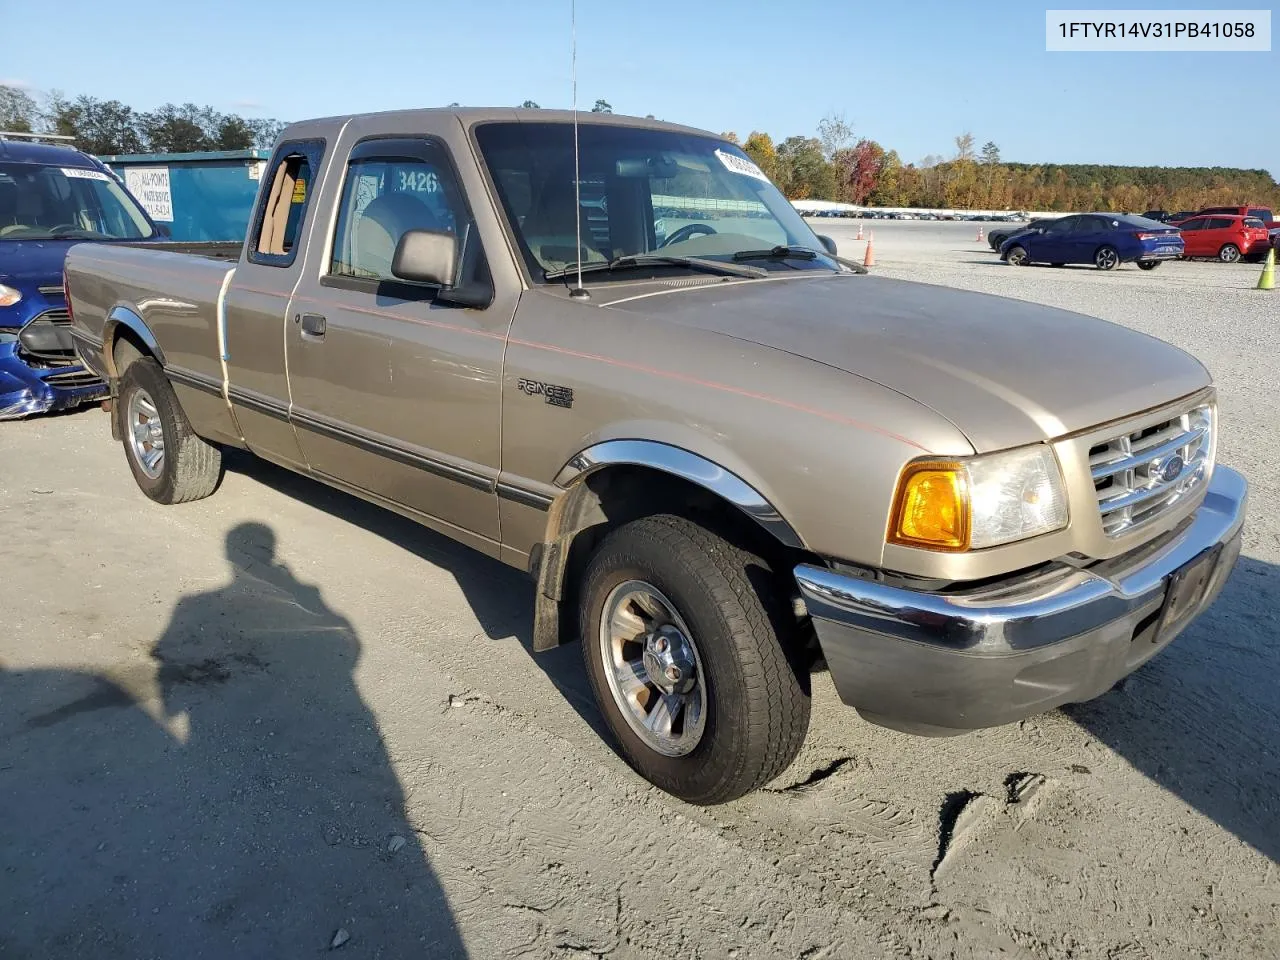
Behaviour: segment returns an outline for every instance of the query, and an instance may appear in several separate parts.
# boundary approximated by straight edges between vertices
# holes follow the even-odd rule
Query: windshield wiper
[[[771,248],[763,249],[738,251],[733,256],[734,262],[762,259],[791,259],[812,260],[817,258],[818,252],[809,248],[785,245],[778,245]]]
[[[761,268],[744,266],[728,262],[694,257],[654,254],[624,255],[606,262],[575,263],[554,271],[547,271],[544,275],[545,280],[557,280],[576,275],[580,267],[583,274],[632,269],[656,265],[665,265],[724,275],[748,278],[761,278],[768,275],[768,271]]]
[[[738,251],[732,258],[736,261],[760,259],[770,259],[783,260],[787,259],[814,260],[820,255],[818,251],[805,247],[778,245],[768,249]],[[868,273],[863,265],[829,253],[822,254],[853,272],[861,274]]]

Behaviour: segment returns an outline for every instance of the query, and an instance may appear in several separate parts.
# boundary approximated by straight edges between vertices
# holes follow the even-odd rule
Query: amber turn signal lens
[[[968,547],[970,531],[969,505],[964,469],[960,464],[948,462],[920,462],[908,466],[900,479],[888,533],[888,542],[940,550],[964,550]]]

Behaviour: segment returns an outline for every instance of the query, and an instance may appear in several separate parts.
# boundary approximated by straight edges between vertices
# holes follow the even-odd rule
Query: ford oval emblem
[[[1152,463],[1151,473],[1164,483],[1170,483],[1177,479],[1185,466],[1185,462],[1182,456],[1175,454],[1165,459]]]

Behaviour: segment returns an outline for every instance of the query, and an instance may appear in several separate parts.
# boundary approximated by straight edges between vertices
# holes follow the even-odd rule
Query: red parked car
[[[1269,232],[1262,220],[1255,217],[1232,215],[1201,215],[1174,224],[1181,231],[1184,244],[1184,257],[1212,257],[1228,263],[1237,261],[1252,254],[1265,254],[1270,242]]]

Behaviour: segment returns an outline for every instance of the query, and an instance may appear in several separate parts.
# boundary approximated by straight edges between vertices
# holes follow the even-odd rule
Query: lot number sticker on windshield
[[[749,160],[717,149],[715,153],[725,168],[729,171],[768,182],[768,177],[759,167]]]
[[[110,178],[105,174],[99,171],[81,168],[60,168],[62,173],[68,178],[96,180],[109,182]]]

